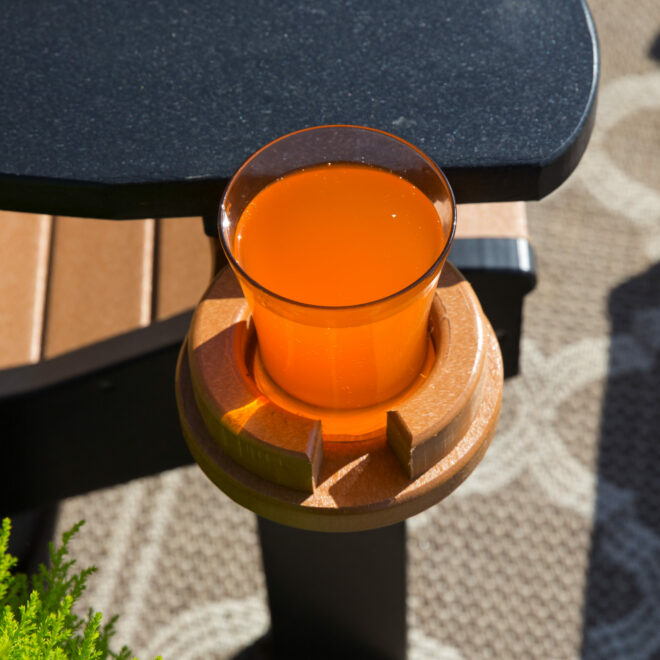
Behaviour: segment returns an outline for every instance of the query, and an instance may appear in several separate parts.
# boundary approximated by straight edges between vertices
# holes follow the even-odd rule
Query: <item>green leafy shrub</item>
[[[92,660],[113,658],[120,660],[128,660],[132,654],[125,645],[118,653],[112,651],[109,646],[110,639],[114,633],[115,616],[105,625],[101,625],[102,615],[90,609],[85,620],[71,611],[74,604],[84,591],[87,578],[97,569],[92,567],[70,575],[76,560],[67,560],[69,540],[82,527],[82,521],[63,534],[61,546],[56,550],[50,543],[51,568],[40,565],[38,572],[30,578],[24,574],[11,572],[18,561],[7,552],[11,527],[10,520],[5,518],[0,531],[0,660]]]

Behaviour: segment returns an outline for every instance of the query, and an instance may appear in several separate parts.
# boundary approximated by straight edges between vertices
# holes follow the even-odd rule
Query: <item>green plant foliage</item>
[[[112,651],[109,646],[117,616],[102,626],[102,614],[89,610],[86,619],[82,619],[72,611],[72,607],[84,591],[87,578],[95,571],[94,567],[71,573],[76,560],[67,560],[69,542],[85,521],[80,522],[63,534],[61,546],[57,550],[50,544],[51,568],[46,568],[42,563],[37,573],[29,579],[26,575],[11,571],[18,561],[7,552],[11,526],[10,520],[6,518],[2,522],[0,533],[0,660],[129,660],[131,653],[125,645],[119,652]]]

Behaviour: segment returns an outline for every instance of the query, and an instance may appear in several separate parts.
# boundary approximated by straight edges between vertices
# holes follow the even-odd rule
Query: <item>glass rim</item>
[[[374,307],[404,295],[415,288],[431,276],[446,258],[452,245],[457,223],[456,201],[451,184],[442,170],[434,160],[413,144],[395,135],[383,130],[364,126],[347,124],[328,124],[309,127],[285,134],[271,141],[257,150],[246,159],[230,179],[223,193],[218,214],[218,231],[221,244],[232,268],[258,290],[286,304],[297,307],[327,312],[344,310],[351,311]],[[342,128],[358,130],[380,134],[397,141],[416,152],[434,171],[446,187],[452,207],[452,216],[450,231],[440,254],[427,270],[411,283],[400,290],[379,299],[350,305],[321,305],[294,300],[270,290],[251,277],[238,263],[226,241],[223,229],[223,218],[226,214],[225,205],[227,197],[234,182],[248,165],[261,153],[275,144],[296,135],[303,133],[328,128]]]

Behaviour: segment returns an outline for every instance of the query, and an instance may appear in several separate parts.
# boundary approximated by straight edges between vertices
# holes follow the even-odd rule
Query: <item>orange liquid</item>
[[[431,201],[414,185],[390,172],[362,165],[330,164],[295,172],[267,186],[255,196],[241,215],[234,240],[234,256],[245,271],[264,288],[296,302],[331,307],[352,306],[379,300],[401,291],[423,276],[438,258],[445,244],[440,217]],[[427,317],[437,277],[417,291],[405,293],[377,306],[366,323],[363,313],[340,310],[327,312],[322,323],[311,313],[306,321],[304,307],[295,320],[284,317],[243,285],[252,308],[262,361],[271,378],[287,392],[313,405],[335,408],[358,408],[384,401],[407,387],[419,373],[427,351]]]

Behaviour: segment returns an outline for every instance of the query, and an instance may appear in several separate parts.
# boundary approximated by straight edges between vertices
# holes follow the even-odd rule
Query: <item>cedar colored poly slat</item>
[[[53,247],[46,314],[44,356],[49,358],[148,324],[151,320],[154,220],[119,221],[57,217],[53,229]]]
[[[502,203],[462,204],[457,206],[457,227],[456,238],[528,238],[526,209],[524,202],[506,202]]]
[[[211,241],[204,233],[202,219],[198,217],[188,218],[163,218],[158,220],[157,241],[157,262],[156,272],[157,276],[155,310],[155,315],[158,320],[164,319],[194,307],[210,283],[212,272],[212,252]]]
[[[37,362],[40,358],[42,327],[50,244],[52,217],[47,215],[37,215],[2,211],[0,215],[0,368],[4,368]]]

